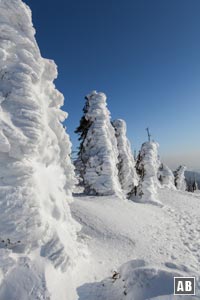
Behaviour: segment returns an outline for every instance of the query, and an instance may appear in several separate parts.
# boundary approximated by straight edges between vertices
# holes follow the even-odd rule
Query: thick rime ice
[[[137,191],[137,197],[136,201],[143,202],[158,202],[157,197],[157,189],[160,185],[158,179],[158,169],[160,165],[160,163],[158,155],[158,143],[154,142],[146,142],[142,144],[142,146],[140,152],[138,156],[137,163],[136,165],[138,173],[140,176],[140,180],[139,185]]]
[[[110,121],[110,114],[106,106],[106,98],[105,94],[94,91],[92,93],[86,96],[87,106],[84,117],[88,125],[87,129],[82,137],[83,141],[79,153],[79,159],[82,165],[82,169],[81,173],[83,180],[86,193],[96,195],[108,195],[121,193],[121,187],[118,178],[118,168],[117,170],[118,156],[117,141],[115,135],[115,131]]]
[[[10,248],[14,252],[31,253],[31,250],[39,250],[41,256],[48,257],[55,267],[60,267],[63,271],[74,262],[78,254],[76,238],[76,232],[79,227],[76,222],[72,219],[67,201],[71,201],[71,191],[74,181],[74,171],[70,159],[71,143],[61,123],[68,115],[59,109],[63,104],[63,95],[56,90],[53,81],[57,74],[56,66],[53,61],[42,58],[34,37],[35,32],[32,26],[30,9],[20,0],[0,0],[0,7],[0,59],[0,108],[1,112],[0,123],[0,229],[1,247]]]
[[[135,161],[131,150],[131,146],[129,141],[126,135],[126,124],[124,120],[118,119],[112,122],[113,126],[115,130],[115,134],[117,139],[117,144],[119,153],[118,160],[119,180],[121,184],[122,188],[126,195],[134,191],[134,187],[138,185],[138,176],[136,172],[135,165]]]
[[[180,190],[185,191],[187,187],[186,184],[185,175],[186,167],[184,166],[179,166],[175,172],[174,173],[175,181],[175,185],[178,190]]]
[[[173,172],[172,172],[168,166],[162,163],[161,164],[158,171],[158,178],[160,182],[162,187],[168,188],[175,189],[174,178]]]

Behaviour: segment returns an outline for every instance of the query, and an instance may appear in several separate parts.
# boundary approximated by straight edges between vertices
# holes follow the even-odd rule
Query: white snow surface
[[[80,236],[90,250],[90,257],[88,262],[77,269],[77,300],[145,300],[149,299],[160,300],[168,300],[191,299],[187,296],[173,296],[173,276],[196,276],[196,297],[190,298],[195,300],[200,298],[200,195],[163,188],[157,189],[157,196],[162,205],[158,206],[145,203],[136,203],[130,200],[123,201],[113,196],[100,197],[76,195],[75,201],[71,204],[72,214],[82,225]]]
[[[118,161],[118,154],[117,141],[115,135],[115,131],[110,121],[110,113],[107,108],[106,97],[104,93],[94,91],[87,95],[87,97],[89,106],[85,118],[91,122],[91,125],[88,130],[87,135],[83,143],[84,151],[81,155],[84,166],[84,171],[83,180],[85,188],[85,192],[88,194],[99,195],[103,195],[122,194],[121,187],[119,182],[117,165]]]
[[[74,265],[80,255],[80,246],[77,240],[77,232],[81,227],[72,219],[68,203],[72,200],[71,190],[74,182],[74,170],[70,160],[71,144],[68,137],[61,123],[68,115],[59,109],[63,104],[63,95],[56,90],[53,81],[57,76],[57,70],[53,61],[42,58],[34,37],[35,32],[32,25],[30,9],[20,0],[0,0],[0,136],[0,270],[0,300],[48,299],[49,281],[46,269],[52,268],[51,276],[58,276],[62,271],[66,279],[69,275],[65,272]],[[57,289],[59,289],[59,282],[57,281]]]
[[[121,119],[117,119],[117,120],[112,121],[113,126],[115,130],[115,134],[117,139],[117,144],[119,153],[118,158],[118,164],[119,174],[118,174],[121,185],[124,192],[127,195],[133,191],[134,187],[138,185],[138,176],[136,172],[135,165],[135,161],[132,153],[131,146],[126,134],[127,130],[125,121]]]

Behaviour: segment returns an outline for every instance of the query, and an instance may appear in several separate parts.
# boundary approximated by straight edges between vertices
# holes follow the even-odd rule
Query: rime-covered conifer
[[[121,193],[121,188],[118,177],[118,171],[117,167],[118,161],[118,154],[117,141],[115,135],[115,131],[110,121],[110,113],[107,108],[106,98],[105,94],[94,91],[86,96],[86,104],[83,117],[77,132],[81,134],[80,138],[81,144],[78,155],[78,165],[81,166],[80,174],[82,178],[86,194],[101,195],[109,195]]]
[[[136,201],[140,202],[144,202],[155,203],[159,202],[157,199],[157,190],[160,185],[158,178],[158,169],[160,165],[159,157],[158,156],[158,146],[159,146],[156,142],[150,141],[151,142],[147,142],[143,143],[137,159],[136,168],[140,178],[139,185],[137,191],[137,197]]]
[[[180,166],[174,171],[175,185],[177,189],[182,191],[186,191],[187,187],[185,177],[186,166]]]
[[[126,124],[124,120],[118,119],[112,122],[113,126],[115,130],[115,134],[117,139],[118,153],[119,151],[118,160],[118,170],[119,180],[121,184],[123,190],[125,194],[129,196],[133,193],[135,188],[138,184],[138,176],[136,172],[135,165],[135,161],[131,150],[131,146],[126,134],[127,129],[126,128]]]
[[[56,274],[64,273],[71,266],[75,263],[79,254],[76,231],[79,227],[76,222],[72,219],[68,203],[73,199],[71,193],[74,182],[74,171],[70,159],[71,143],[61,123],[68,115],[60,109],[64,99],[62,94],[56,90],[53,81],[57,76],[57,68],[53,61],[42,58],[34,36],[35,31],[32,25],[30,9],[20,0],[0,0],[0,7],[0,139],[0,202],[1,266],[7,266],[1,270],[0,299],[49,299],[47,277],[47,266]]]
[[[161,184],[161,186],[165,187],[166,188],[175,189],[174,179],[174,175],[173,173],[168,166],[162,163],[161,164],[159,167],[158,172],[158,178]]]

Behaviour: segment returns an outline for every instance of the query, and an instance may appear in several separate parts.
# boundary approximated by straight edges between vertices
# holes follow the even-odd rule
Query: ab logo
[[[195,277],[174,277],[174,295],[195,295]]]

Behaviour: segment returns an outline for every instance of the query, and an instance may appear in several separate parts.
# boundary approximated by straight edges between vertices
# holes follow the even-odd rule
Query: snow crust
[[[101,195],[121,194],[121,187],[118,178],[118,171],[117,167],[118,159],[118,151],[114,128],[112,126],[110,120],[110,113],[107,107],[106,98],[105,94],[94,91],[87,95],[88,103],[88,108],[84,118],[91,124],[87,132],[87,134],[83,144],[83,150],[81,153],[81,157],[84,167],[83,176],[83,180],[86,194]]]
[[[132,152],[130,143],[126,135],[126,123],[125,121],[121,119],[117,119],[112,122],[113,126],[115,130],[115,134],[117,139],[117,144],[119,153],[118,158],[118,168],[119,172],[118,174],[120,183],[121,183],[122,188],[126,195],[127,195],[133,191],[134,187],[138,185],[138,176],[136,172],[135,165],[135,161]]]

